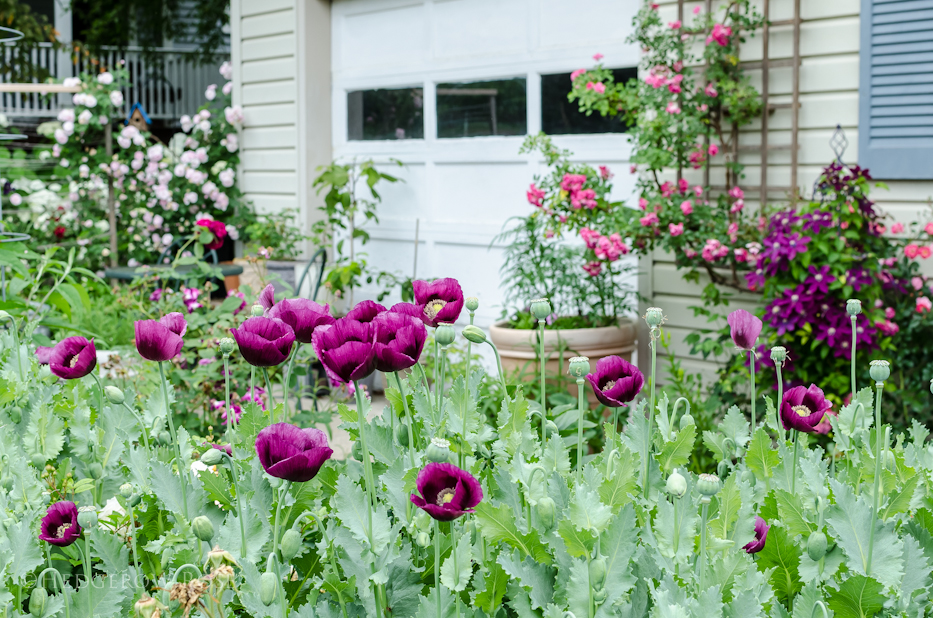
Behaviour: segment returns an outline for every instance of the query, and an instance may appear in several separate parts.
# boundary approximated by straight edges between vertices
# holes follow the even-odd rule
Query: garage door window
[[[611,117],[595,113],[588,116],[579,111],[578,101],[570,102],[568,98],[572,85],[569,73],[541,75],[542,115],[542,130],[549,135],[574,134],[625,133],[627,128],[619,116]],[[628,68],[612,69],[615,83],[624,83],[637,76],[637,68]]]
[[[424,139],[423,101],[423,89],[419,87],[352,91],[348,93],[348,140],[385,140]]]
[[[525,135],[527,131],[526,90],[526,78],[460,83],[441,83],[437,85],[437,137],[442,138]]]

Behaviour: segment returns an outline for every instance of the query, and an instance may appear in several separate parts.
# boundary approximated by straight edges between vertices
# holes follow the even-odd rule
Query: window
[[[353,91],[348,93],[348,140],[385,140],[424,139],[423,103],[423,89],[419,87],[408,88]]]
[[[595,112],[588,116],[579,111],[578,101],[570,102],[567,97],[571,90],[570,73],[541,75],[542,117],[542,130],[550,135],[570,134],[623,133],[628,129],[620,116],[605,117]],[[637,68],[612,69],[615,83],[624,83],[637,76]]]
[[[501,136],[522,135],[527,133],[526,94],[526,78],[463,83],[446,83],[437,85],[437,137],[442,138],[449,138],[500,135]]]

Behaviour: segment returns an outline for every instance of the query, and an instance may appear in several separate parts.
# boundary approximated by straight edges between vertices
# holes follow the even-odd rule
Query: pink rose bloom
[[[656,213],[650,212],[640,219],[640,224],[645,227],[650,226],[659,222],[659,219]]]
[[[744,199],[744,193],[740,187],[736,186],[729,190],[729,196],[738,199]]]
[[[580,68],[576,70],[571,73],[570,77],[571,81],[575,81],[577,77],[586,73],[588,71],[585,69]]]
[[[904,231],[904,227],[902,223],[898,222],[895,222],[891,227],[891,232],[895,234],[898,234],[903,232]]]
[[[933,303],[928,297],[922,296],[917,299],[916,304],[916,311],[921,314],[926,312],[930,312],[931,309],[933,309]]]
[[[600,53],[596,53],[593,57],[593,60],[597,62],[604,58],[604,55]]]
[[[743,248],[735,248],[734,251],[734,255],[737,262],[742,263],[746,262],[748,259],[748,251]]]
[[[680,193],[686,193],[689,188],[689,183],[686,179],[682,178],[678,181],[678,189]]]
[[[718,97],[718,92],[712,82],[706,85],[705,90],[705,95],[712,97]]]
[[[706,40],[706,45],[708,45],[714,41],[721,46],[727,46],[729,42],[729,38],[732,33],[731,27],[725,26],[721,24],[715,24],[711,33]]]
[[[875,228],[877,233],[880,234],[884,234],[887,228],[882,224],[876,224]]]
[[[685,256],[689,259],[695,258],[697,256],[697,252],[694,250],[690,248],[686,248],[684,251]]]
[[[586,90],[593,90],[599,94],[603,94],[605,91],[605,85],[600,82],[593,83],[595,82],[588,82],[586,86]]]
[[[580,234],[581,237],[584,241],[588,249],[594,249],[601,235],[597,232],[586,227],[581,229]]]
[[[893,307],[888,307],[884,309],[885,317],[888,319],[893,319],[895,316],[895,311]]]
[[[633,164],[631,164],[630,167],[630,174],[636,174],[637,172],[637,165]]]
[[[922,289],[924,284],[923,280],[920,276],[912,277],[910,281],[913,288],[918,291]],[[891,315],[887,317],[892,317]]]
[[[915,244],[912,243],[905,246],[904,251],[905,256],[910,259],[913,259],[917,257],[919,253],[919,247]]]
[[[666,112],[673,114],[677,114],[681,113],[681,109],[678,104],[674,101],[670,101],[666,107]]]
[[[684,223],[679,223],[675,224],[671,223],[669,226],[669,231],[671,236],[678,236],[682,234],[684,230]]]
[[[702,196],[703,192],[703,188],[698,185],[694,187],[694,192],[697,197],[698,197]]]
[[[705,154],[701,151],[692,151],[689,156],[689,161],[694,169],[699,169],[702,165],[705,160]]]
[[[744,200],[738,198],[733,204],[730,208],[730,213],[737,213],[741,211],[744,207]]]
[[[597,261],[593,261],[584,265],[582,268],[592,277],[598,276],[600,273],[602,268],[602,264]]]
[[[665,181],[661,186],[661,192],[663,197],[667,198],[673,195],[675,189],[675,185],[669,181]]]
[[[919,246],[919,256],[924,259],[929,258],[933,252],[929,246]]]
[[[545,191],[538,189],[533,182],[526,193],[527,198],[529,203],[534,205],[538,207],[542,206],[543,199],[545,196]]]
[[[668,25],[670,29],[675,30],[679,29],[683,26],[680,20],[674,20],[676,21],[669,22]]]
[[[550,239],[554,237],[555,235],[554,231],[552,230],[546,230],[545,234],[545,238]]]
[[[719,151],[719,147],[715,144],[711,144],[708,149],[709,156],[714,156],[718,155]]]
[[[639,208],[645,211],[648,205],[648,200],[643,197],[639,199]]]
[[[700,11],[701,13],[701,8],[699,5],[694,7],[693,12],[694,15],[699,15]]]
[[[932,235],[933,235],[933,222],[932,222],[925,224],[924,230],[927,234]]]
[[[691,200],[685,200],[680,204],[680,208],[683,214],[687,216],[691,215],[693,211],[693,208]]]

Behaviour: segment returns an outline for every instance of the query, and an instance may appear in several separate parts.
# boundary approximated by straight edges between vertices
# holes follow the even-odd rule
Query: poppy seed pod
[[[221,351],[224,356],[229,356],[236,348],[236,343],[232,338],[228,337],[220,338],[219,347]]]
[[[456,333],[453,327],[449,324],[439,324],[436,328],[435,337],[439,345],[447,347],[452,344],[456,337]]]
[[[592,587],[596,589],[602,588],[602,586],[605,580],[607,569],[606,559],[600,556],[590,561],[589,566],[589,582]]]
[[[710,497],[718,493],[721,487],[720,479],[718,476],[711,474],[700,474],[697,483],[697,488],[702,495]]]
[[[439,437],[433,437],[426,450],[426,457],[429,462],[441,463],[449,461],[450,455],[449,447],[451,443],[447,440]]]
[[[854,317],[860,314],[862,309],[861,305],[861,301],[857,299],[848,299],[846,305],[846,310],[849,316]]]
[[[156,611],[160,610],[160,603],[155,599],[146,595],[135,603],[134,608],[135,611],[140,618],[151,618],[156,615]]]
[[[123,404],[125,400],[125,396],[122,390],[112,385],[105,386],[104,392],[109,402],[115,405],[119,405]]]
[[[807,553],[811,560],[817,561],[823,558],[827,551],[828,544],[826,535],[820,531],[814,531],[809,536],[807,544]]]
[[[531,300],[531,312],[536,319],[540,321],[546,319],[552,312],[551,306],[547,298],[540,299]]]
[[[576,378],[583,378],[590,370],[589,358],[584,356],[578,356],[576,357],[572,357],[569,361],[569,374]]]
[[[663,309],[656,307],[649,307],[646,311],[645,318],[644,318],[650,327],[656,327],[660,326],[663,320]]]
[[[200,540],[206,542],[210,542],[214,535],[214,530],[212,522],[207,517],[202,515],[194,518],[192,521],[192,530],[195,536]]]
[[[771,360],[776,363],[782,363],[786,361],[787,357],[787,351],[785,347],[781,346],[775,346],[771,348],[770,355]]]
[[[890,363],[885,360],[874,360],[870,362],[870,376],[877,383],[881,383],[887,380],[890,376]]]
[[[666,491],[671,495],[677,498],[681,498],[685,495],[687,488],[686,479],[675,469],[668,478],[666,484]]]
[[[554,524],[556,506],[554,500],[547,496],[537,501],[536,509],[539,518],[546,529],[552,528]]]
[[[263,306],[258,304],[251,307],[251,316],[258,317],[264,315],[265,310]]]
[[[129,498],[133,493],[133,485],[130,483],[123,483],[119,489],[122,497]]]
[[[462,333],[465,338],[472,343],[479,344],[486,343],[487,339],[486,335],[479,327],[472,325],[464,326]],[[933,389],[932,385],[930,389]]]
[[[96,528],[98,521],[98,516],[96,508],[92,506],[83,506],[78,509],[77,521],[80,526],[85,529],[91,529]]]
[[[465,299],[465,305],[469,312],[475,312],[478,308],[479,302],[477,297],[472,296]]]

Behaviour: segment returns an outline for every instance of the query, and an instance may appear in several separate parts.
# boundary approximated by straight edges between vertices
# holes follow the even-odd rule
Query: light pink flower
[[[639,208],[645,211],[648,205],[648,200],[643,197],[639,199]]]
[[[604,58],[604,55],[600,53],[597,53],[593,55],[593,60],[597,62]]]
[[[729,196],[738,199],[744,199],[744,193],[740,187],[736,186],[731,188],[729,192]]]
[[[895,222],[891,227],[891,232],[895,234],[898,234],[903,232],[904,231],[904,227],[902,223],[898,222]]]
[[[921,313],[930,312],[933,308],[933,304],[929,298],[925,296],[917,297],[916,304],[916,312]]]
[[[923,259],[927,259],[933,255],[933,250],[928,246],[919,246],[919,256]]]
[[[602,263],[598,261],[591,261],[582,267],[590,276],[594,277],[599,275],[601,271],[602,267]]]
[[[659,219],[656,213],[650,212],[640,219],[640,223],[643,227],[647,227],[658,223]]]
[[[600,82],[593,83],[595,82],[588,82],[586,86],[586,90],[593,90],[599,94],[603,94],[605,91],[605,85]]]
[[[588,71],[585,69],[580,68],[576,70],[571,73],[570,77],[571,81],[575,81],[577,77],[586,73]]]
[[[693,14],[695,15],[699,15],[701,11],[701,6],[698,5],[693,8]]]
[[[744,207],[744,199],[739,199],[734,202],[730,208],[730,213],[737,213],[741,211]]]
[[[703,188],[699,185],[698,185],[694,187],[694,192],[697,197],[698,197],[702,196],[703,192]]]
[[[673,30],[681,29],[682,25],[682,24],[680,20],[676,20],[668,23],[668,27]]]
[[[729,38],[732,33],[731,27],[725,26],[719,23],[715,24],[711,34],[706,38],[706,45],[708,45],[714,41],[721,46],[727,46],[729,42]]]
[[[924,230],[927,234],[932,235],[933,235],[933,222],[932,222],[925,224]]]
[[[917,257],[919,253],[919,247],[915,244],[912,243],[905,246],[904,251],[905,256],[910,259],[913,259]]]
[[[669,231],[671,236],[678,236],[682,234],[684,230],[684,223],[676,223],[678,224],[670,223],[669,226]]]
[[[691,215],[693,211],[693,206],[691,200],[685,200],[680,204],[680,208],[683,214],[687,216]]]
[[[892,307],[888,307],[884,309],[885,317],[888,319],[893,319],[895,316],[895,309]]]
[[[677,114],[681,113],[681,109],[679,105],[674,101],[669,101],[666,107],[666,112],[673,114]]]
[[[714,83],[711,82],[706,85],[705,90],[705,95],[712,97],[718,97],[718,92],[715,87]]]

